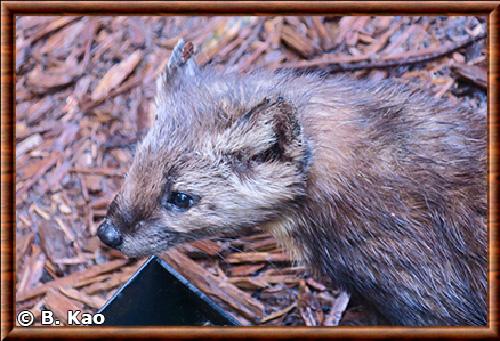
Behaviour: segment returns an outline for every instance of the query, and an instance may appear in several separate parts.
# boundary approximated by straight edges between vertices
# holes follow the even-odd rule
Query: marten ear
[[[184,73],[189,76],[194,76],[199,71],[198,66],[192,57],[194,52],[194,50],[192,42],[186,42],[182,39],[180,39],[172,51],[166,67],[157,80],[156,85],[156,90],[157,96],[161,97],[165,91],[168,91],[168,86],[173,83],[175,79],[178,79],[179,73],[185,72]]]
[[[196,63],[192,57],[194,53],[193,43],[189,41],[185,42],[182,38],[177,43],[173,50],[168,62],[167,67],[165,72],[167,77],[173,78],[179,72],[183,71],[190,76],[194,76],[198,71],[198,67]]]
[[[199,72],[199,68],[195,61],[192,57],[194,53],[194,50],[192,42],[186,42],[182,39],[180,39],[172,51],[166,67],[162,73],[158,78],[156,82],[156,98],[157,108],[161,108],[161,103],[164,98],[165,94],[176,80],[178,80],[181,73],[190,77],[194,77]]]
[[[266,98],[234,122],[231,127],[224,132],[221,142],[225,154],[229,154],[235,160],[244,164],[252,162],[287,161],[299,161],[304,159],[305,151],[302,128],[298,120],[296,108],[291,105],[283,97],[279,97],[274,99]]]

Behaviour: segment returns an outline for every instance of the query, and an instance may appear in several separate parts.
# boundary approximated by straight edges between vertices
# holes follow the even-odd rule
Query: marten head
[[[199,69],[192,58],[192,44],[180,41],[173,51],[165,71],[157,82],[155,123],[137,148],[135,157],[120,191],[115,197],[97,234],[104,243],[132,256],[158,253],[178,243],[258,224],[277,218],[295,205],[304,193],[308,153],[302,127],[298,119],[296,106],[270,86],[268,90],[259,77],[249,76],[247,81],[233,74],[220,74],[207,69]]]

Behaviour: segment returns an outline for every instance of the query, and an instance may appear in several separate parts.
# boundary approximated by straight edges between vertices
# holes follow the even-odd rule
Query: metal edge
[[[180,282],[186,286],[193,292],[201,299],[206,302],[209,306],[215,310],[225,318],[236,326],[241,326],[241,324],[236,318],[226,311],[218,304],[209,297],[189,281],[172,267],[166,261],[155,256],[151,261],[155,260],[157,262],[166,270],[172,275],[177,278]]]
[[[227,320],[231,322],[235,326],[241,326],[241,323],[234,317],[226,311],[204,293],[168,264],[165,260],[161,259],[156,256],[150,256],[122,286],[113,294],[111,298],[107,300],[103,307],[102,306],[96,313],[102,313],[130,284],[149,264],[155,261],[173,276],[212,308],[215,310]]]
[[[140,272],[152,262],[154,261],[155,256],[150,256],[136,271],[135,273],[131,275],[127,281],[112,295],[112,297],[107,300],[103,307],[102,307],[96,312],[98,313],[102,313],[102,311],[106,309],[116,297],[120,295],[125,288],[130,285],[131,282],[138,276]]]

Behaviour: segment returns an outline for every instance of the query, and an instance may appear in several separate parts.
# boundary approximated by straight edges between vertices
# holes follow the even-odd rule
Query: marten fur
[[[358,81],[315,74],[255,72],[245,75],[217,72],[207,67],[199,69],[192,60],[188,45],[181,40],[172,54],[166,70],[159,80],[154,124],[139,146],[122,188],[116,196],[98,233],[104,242],[131,256],[159,253],[178,243],[258,225],[273,233],[297,259],[334,279],[340,286],[365,298],[392,324],[414,326],[449,325],[485,325],[487,313],[486,142],[486,116],[391,81]]]

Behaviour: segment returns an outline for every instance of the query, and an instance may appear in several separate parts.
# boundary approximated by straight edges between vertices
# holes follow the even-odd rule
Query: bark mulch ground
[[[479,17],[122,17],[45,17],[24,16],[16,19],[16,222],[17,310],[29,309],[38,317],[42,308],[50,309],[63,321],[68,309],[96,312],[144,261],[127,260],[119,253],[103,246],[95,235],[97,227],[120,184],[133,155],[135,143],[150,126],[150,109],[154,94],[154,81],[166,64],[169,54],[179,38],[192,41],[199,52],[195,58],[200,65],[210,64],[222,69],[230,68],[243,73],[260,66],[271,70],[286,68],[347,74],[352,77],[379,80],[392,77],[429,91],[430,95],[468,104],[477,110],[486,111],[486,52],[485,45],[486,19]],[[304,268],[295,264],[270,235],[258,229],[238,236],[214,238],[180,246],[161,256],[176,269],[245,324],[331,326],[339,324],[381,324],[363,305],[363,301],[338,290],[325,279],[315,278]]]

